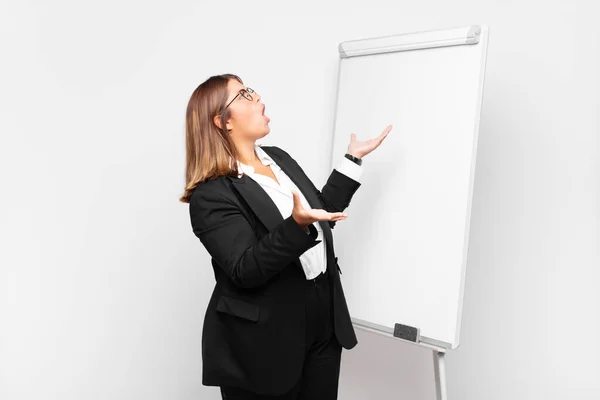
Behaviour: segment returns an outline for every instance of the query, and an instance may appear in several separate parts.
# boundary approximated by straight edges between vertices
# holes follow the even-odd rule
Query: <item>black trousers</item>
[[[333,334],[332,292],[328,274],[322,274],[315,279],[306,281],[306,330],[307,340],[306,357],[302,375],[298,382],[288,393],[278,396],[259,395],[240,388],[224,386],[220,387],[222,399],[227,400],[318,400],[337,400],[340,367],[342,347]]]

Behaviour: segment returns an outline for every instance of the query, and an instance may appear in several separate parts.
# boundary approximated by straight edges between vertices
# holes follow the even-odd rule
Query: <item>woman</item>
[[[361,159],[380,145],[390,131],[391,125],[377,138],[361,142],[352,134],[347,154],[337,170],[333,170],[325,186],[319,191],[291,156],[277,146],[258,146],[255,142],[271,132],[260,95],[244,85],[237,75],[226,74],[210,77],[192,93],[186,112],[186,186],[181,201],[188,203],[193,231],[211,256],[216,284],[206,311],[202,334],[203,386],[220,386],[222,399],[313,399],[328,400],[337,398],[341,348],[352,349],[357,343],[341,284],[331,234],[336,222],[346,218],[344,211],[359,185]]]

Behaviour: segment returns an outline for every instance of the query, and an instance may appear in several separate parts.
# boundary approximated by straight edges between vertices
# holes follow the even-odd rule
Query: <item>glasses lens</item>
[[[253,100],[253,98],[251,94],[249,93],[256,93],[251,88],[247,88],[247,90],[244,90],[244,88],[241,92],[241,95],[248,100]]]

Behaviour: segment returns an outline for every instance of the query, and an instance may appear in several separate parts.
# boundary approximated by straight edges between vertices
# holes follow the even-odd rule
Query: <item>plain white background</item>
[[[99,3],[68,1],[2,1],[0,8],[1,61],[0,66],[0,242],[0,398],[4,400],[43,399],[77,400],[122,399],[219,399],[218,388],[201,386],[200,341],[203,315],[214,281],[208,255],[191,231],[187,205],[177,202],[183,188],[185,106],[193,89],[210,75],[233,72],[262,94],[272,131],[263,141],[288,150],[319,187],[328,177],[339,41],[481,23],[491,27],[475,184],[461,346],[447,356],[450,399],[597,399],[600,392],[600,322],[599,185],[600,33],[597,4],[591,1],[424,1],[416,2],[278,2],[106,1]],[[358,347],[343,353],[339,399],[381,398],[434,399],[431,352],[360,331]],[[379,132],[355,132],[361,140]],[[369,190],[369,181],[358,190]]]

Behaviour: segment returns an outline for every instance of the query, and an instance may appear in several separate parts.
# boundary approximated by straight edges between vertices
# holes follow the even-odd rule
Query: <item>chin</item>
[[[257,140],[262,138],[266,136],[270,133],[270,129],[271,128],[267,127],[266,131],[265,131],[260,135],[257,137]]]

